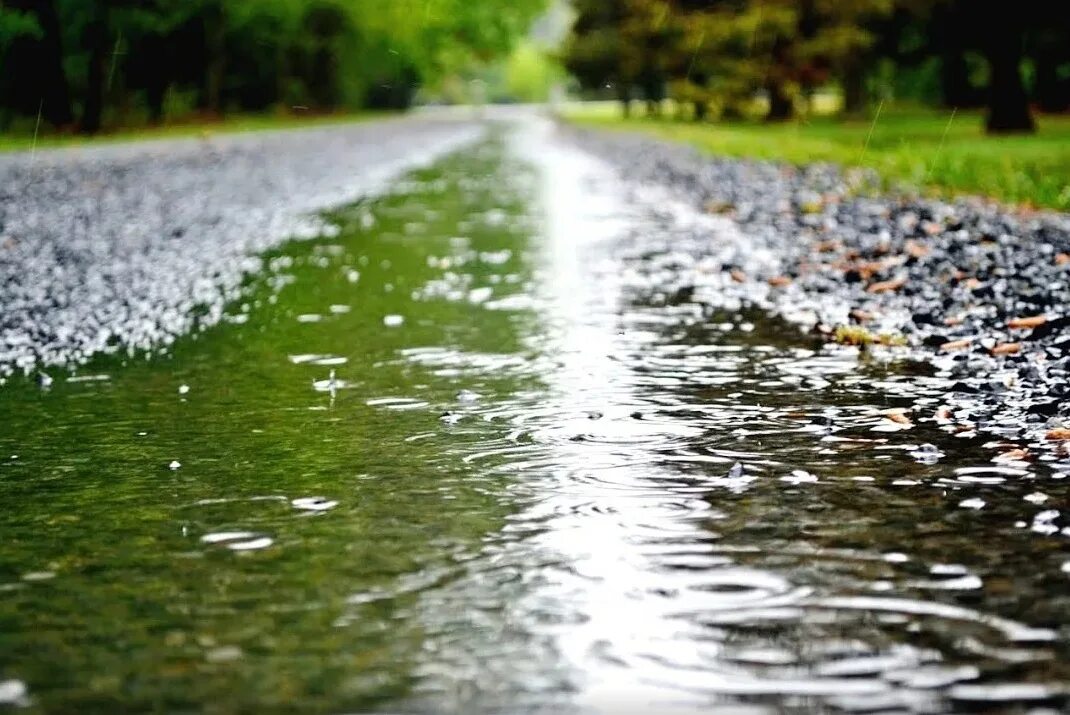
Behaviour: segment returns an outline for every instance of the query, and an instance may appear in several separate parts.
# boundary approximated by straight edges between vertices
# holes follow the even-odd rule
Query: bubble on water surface
[[[106,381],[110,380],[110,375],[106,374],[91,374],[87,375],[73,375],[66,379],[71,383],[94,382]]]
[[[815,483],[819,481],[817,476],[804,470],[796,469],[791,472],[791,474],[780,477],[780,481],[786,482],[790,484],[797,485],[805,483]]]
[[[9,705],[23,706],[28,704],[28,689],[26,685],[23,681],[15,679],[0,680],[0,704]]]
[[[291,500],[291,505],[295,508],[301,510],[315,512],[321,512],[329,510],[337,506],[339,502],[335,500],[331,500],[325,497],[315,496],[313,497],[307,497],[295,498]]]
[[[273,542],[271,538],[254,532],[242,531],[230,531],[205,534],[201,538],[202,543],[221,546],[231,550],[238,551],[258,550],[271,546]]]
[[[230,662],[241,659],[244,655],[242,649],[237,646],[220,646],[206,651],[205,656],[206,661],[210,663],[221,663]]]

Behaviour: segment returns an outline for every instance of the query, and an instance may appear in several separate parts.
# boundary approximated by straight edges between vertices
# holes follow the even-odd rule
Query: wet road
[[[694,281],[706,259],[747,242],[724,218],[695,211],[655,186],[634,187],[541,121],[522,121],[395,183],[387,194],[330,214],[338,235],[288,244],[263,256],[264,270],[220,316],[220,324],[144,361],[103,357],[46,390],[16,379],[0,394],[0,501],[20,505],[0,518],[0,695],[32,711],[575,712],[579,713],[1059,711],[1070,673],[1066,457],[994,463],[989,438],[921,417],[902,424],[896,410],[943,404],[952,380],[904,353],[875,360],[820,340],[758,310],[702,297],[718,283],[681,291],[680,273]]]

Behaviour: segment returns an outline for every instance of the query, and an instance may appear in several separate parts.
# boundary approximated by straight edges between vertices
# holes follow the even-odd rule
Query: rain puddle
[[[103,359],[43,389],[27,380],[5,386],[0,397],[0,705],[54,712],[174,711],[459,712],[695,712],[1057,710],[1067,705],[1070,554],[1065,457],[992,463],[991,439],[900,410],[941,405],[948,387],[930,368],[900,357],[866,358],[850,348],[825,345],[742,305],[711,305],[678,286],[679,271],[700,265],[702,245],[671,238],[702,220],[650,193],[627,191],[604,167],[555,139],[548,125],[515,126],[402,181],[385,197],[337,212],[338,235],[289,245],[270,255],[225,324],[184,339],[161,355]],[[709,251],[734,238],[710,225]]]

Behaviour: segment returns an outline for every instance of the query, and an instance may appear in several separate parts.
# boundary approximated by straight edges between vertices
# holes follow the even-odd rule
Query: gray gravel
[[[0,380],[15,372],[31,373],[49,366],[80,364],[99,352],[154,350],[199,325],[212,325],[221,319],[225,305],[237,297],[244,274],[260,270],[259,253],[288,239],[315,236],[329,230],[315,213],[378,192],[396,176],[477,138],[483,130],[473,122],[409,119],[288,131],[148,142],[0,156]]]
[[[578,145],[612,163],[636,187],[668,187],[670,198],[719,217],[744,239],[717,242],[716,233],[702,228],[660,239],[643,236],[647,252],[638,269],[652,274],[666,301],[693,302],[708,307],[755,306],[781,316],[828,340],[845,337],[845,328],[864,328],[872,337],[885,333],[908,347],[880,350],[886,359],[914,359],[928,363],[931,384],[944,386],[943,397],[912,406],[910,419],[932,421],[964,436],[980,431],[1053,449],[1065,459],[1069,442],[1054,437],[1070,425],[1070,216],[1053,212],[1020,213],[977,198],[946,202],[906,196],[882,196],[872,191],[873,177],[864,173],[847,174],[828,164],[798,168],[776,163],[709,158],[685,147],[635,135],[566,128]],[[1025,317],[1044,319],[1039,327],[1013,322]]]

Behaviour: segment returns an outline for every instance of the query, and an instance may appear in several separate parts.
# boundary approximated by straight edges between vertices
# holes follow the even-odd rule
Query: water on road
[[[26,379],[7,384],[0,398],[0,703],[42,712],[568,712],[587,713],[1038,710],[1063,708],[1070,669],[1066,460],[994,465],[973,432],[950,433],[933,420],[904,425],[887,416],[895,407],[940,402],[948,386],[926,366],[896,359],[868,360],[741,306],[711,306],[676,277],[737,236],[723,219],[699,215],[651,190],[632,191],[600,163],[554,137],[551,126],[530,122],[505,129],[395,184],[390,194],[333,213],[338,235],[289,244],[270,255],[222,324],[181,340],[163,355],[103,358],[44,389]]]

